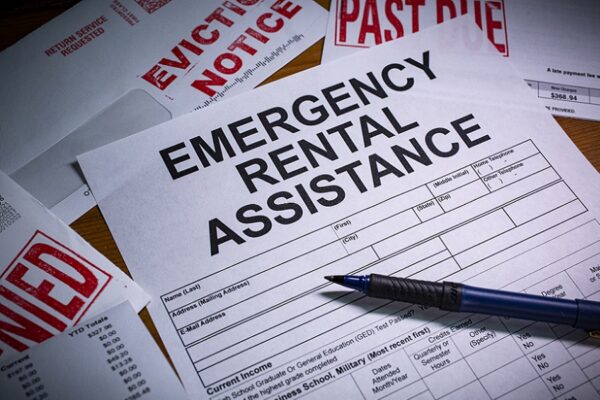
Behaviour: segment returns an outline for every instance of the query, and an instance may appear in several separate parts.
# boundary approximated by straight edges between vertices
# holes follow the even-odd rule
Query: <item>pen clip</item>
[[[588,331],[588,335],[593,338],[598,339],[600,339],[600,330],[590,330],[592,331]]]

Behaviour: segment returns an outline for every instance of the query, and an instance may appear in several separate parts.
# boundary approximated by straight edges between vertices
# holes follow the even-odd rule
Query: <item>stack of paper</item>
[[[189,393],[195,398],[291,398],[304,395],[315,398],[443,397],[472,398],[577,396],[597,396],[599,388],[598,347],[585,339],[586,333],[567,327],[475,315],[463,315],[383,302],[333,288],[323,281],[323,275],[372,272],[437,280],[442,279],[553,296],[599,299],[600,289],[596,266],[600,259],[600,181],[597,174],[510,65],[489,43],[483,52],[463,40],[481,33],[468,15],[321,66],[188,115],[80,156],[79,161],[133,276],[157,299],[148,308]],[[459,38],[448,47],[448,37]]]
[[[0,86],[5,97],[10,99],[1,110],[0,183],[0,247],[3,263],[0,308],[0,356],[9,360],[3,369],[12,387],[9,397],[46,398],[104,397],[124,396],[125,392],[100,391],[88,386],[72,393],[73,385],[80,386],[79,380],[56,380],[52,368],[45,371],[48,391],[40,390],[32,370],[26,371],[28,382],[23,383],[21,362],[30,355],[16,357],[15,353],[23,351],[124,300],[129,300],[137,312],[148,303],[149,297],[127,276],[73,232],[46,207],[51,207],[64,221],[71,222],[96,203],[76,164],[76,155],[254,87],[325,34],[326,12],[314,2],[298,3],[278,0],[225,2],[219,1],[167,1],[84,1],[3,52],[0,58],[0,70],[4,78]],[[128,398],[164,398],[172,386],[159,388],[154,382],[152,391],[129,389]],[[43,363],[74,363],[82,360],[57,359],[68,347],[59,340],[44,348],[55,352]],[[96,365],[83,362],[82,376],[89,380]],[[84,342],[74,346],[85,356],[88,350]],[[96,383],[104,385],[106,380],[115,378],[96,377]],[[169,373],[161,365],[155,376]],[[141,360],[146,369],[153,361]],[[81,327],[68,334],[73,337]]]
[[[449,280],[546,296],[600,300],[600,178],[548,113],[599,119],[599,43],[580,39],[597,35],[598,5],[589,1],[565,8],[558,2],[493,0],[453,1],[332,1],[324,53],[326,64],[247,92],[325,34],[326,12],[315,3],[290,0],[182,1],[107,0],[84,2],[0,54],[3,93],[12,99],[0,113],[0,247],[3,264],[0,286],[0,388],[6,398],[232,399],[355,398],[596,398],[600,396],[600,347],[583,332],[567,326],[472,314],[448,313],[424,307],[377,300],[331,286],[322,276],[377,273],[430,280]],[[79,237],[46,207],[70,222],[97,202],[134,278],[135,283]],[[185,391],[132,310],[138,312],[149,300],[138,284],[151,295],[150,314],[184,385]],[[560,16],[560,29],[546,30]]]

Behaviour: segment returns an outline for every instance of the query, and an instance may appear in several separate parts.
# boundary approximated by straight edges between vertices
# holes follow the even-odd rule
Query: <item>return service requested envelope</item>
[[[313,1],[275,0],[194,1],[190,0],[89,0],[83,1],[0,54],[0,90],[5,100],[0,111],[0,168],[69,224],[94,205],[94,200],[75,162],[77,155],[224,98],[253,88],[324,35],[327,11]]]

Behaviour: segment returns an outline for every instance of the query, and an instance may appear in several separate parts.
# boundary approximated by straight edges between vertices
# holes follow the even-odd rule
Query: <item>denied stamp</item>
[[[38,229],[0,277],[0,355],[3,347],[7,346],[17,351],[22,351],[53,336],[78,322],[110,282],[113,276],[102,270],[82,256],[39,230]]]

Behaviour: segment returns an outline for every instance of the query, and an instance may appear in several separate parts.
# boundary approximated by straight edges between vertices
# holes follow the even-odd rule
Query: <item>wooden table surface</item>
[[[7,1],[0,6],[0,49],[7,47],[39,26],[53,18],[77,2],[73,0],[29,0]],[[97,206],[70,225],[93,246],[129,275],[129,272],[98,208]],[[554,118],[596,169],[600,172],[600,122],[590,121],[559,117]],[[323,45],[322,39],[315,44],[264,82],[267,83],[320,64]],[[146,326],[161,348],[164,354],[168,355],[146,309],[140,314]],[[326,8],[329,9],[329,0],[314,0]]]

